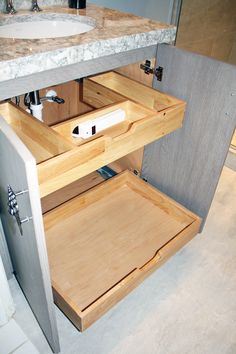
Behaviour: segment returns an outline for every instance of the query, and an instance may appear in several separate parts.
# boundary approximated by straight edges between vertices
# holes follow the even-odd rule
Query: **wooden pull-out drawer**
[[[95,108],[100,108],[112,103],[119,102],[125,98],[136,102],[150,109],[160,112],[168,108],[182,105],[185,106],[184,102],[174,97],[153,89],[140,83],[126,77],[115,72],[109,72],[97,75],[88,79],[84,80],[83,101]]]
[[[126,171],[121,174],[95,187],[81,195],[45,214],[44,219],[47,246],[55,301],[62,310],[80,330],[84,330],[135,287],[151,272],[157,268],[196,234],[200,224],[199,218],[130,172]]]
[[[99,168],[116,160],[128,154],[181,127],[185,108],[185,103],[176,99],[171,100],[168,96],[159,93],[159,97],[165,97],[166,105],[163,107],[163,99],[159,102],[162,108],[157,112],[155,103],[154,108],[149,108],[144,105],[127,99],[105,88],[101,90],[113,103],[104,108],[100,108],[91,112],[50,127],[34,118],[22,109],[11,103],[5,103],[0,105],[0,113],[21,139],[32,153],[36,160],[40,189],[40,196],[44,197],[85,176]],[[125,120],[122,122],[94,135],[90,139],[72,138],[72,132],[78,124],[95,119],[112,112],[121,109],[125,112]],[[138,83],[133,82],[135,88],[137,84],[140,92],[140,87]],[[150,93],[156,94],[155,90],[150,89]],[[104,106],[108,102],[101,104]],[[141,85],[146,90],[145,86]],[[98,91],[95,90],[96,95]]]

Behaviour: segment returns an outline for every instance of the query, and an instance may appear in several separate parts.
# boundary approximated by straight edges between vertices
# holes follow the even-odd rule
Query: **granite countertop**
[[[49,16],[50,13],[57,14],[73,14],[91,17],[96,23],[96,27],[89,32],[73,36],[50,39],[8,39],[0,38],[0,82],[36,73],[69,65],[96,58],[126,51],[154,45],[158,43],[169,43],[174,40],[176,30],[174,26],[160,23],[147,19],[90,4],[84,10],[76,10],[63,7],[50,7],[43,10],[42,14]],[[26,15],[37,16],[38,14],[29,13],[29,11],[21,11],[16,15],[11,16],[2,14],[0,16],[0,26],[6,19],[10,22],[17,17]]]

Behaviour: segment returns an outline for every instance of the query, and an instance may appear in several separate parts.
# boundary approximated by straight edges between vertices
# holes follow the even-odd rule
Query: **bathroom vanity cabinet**
[[[97,59],[23,77],[0,84],[0,99],[75,79],[84,78],[83,89],[83,100],[93,108],[91,112],[50,127],[40,122],[12,103],[4,102],[0,106],[1,217],[16,277],[53,351],[59,352],[59,345],[51,287],[52,286],[55,302],[76,326],[82,331],[95,321],[198,233],[205,221],[229,147],[236,121],[236,103],[233,94],[236,90],[236,67],[166,45],[158,45],[156,64],[164,69],[161,81],[154,80],[153,90],[111,71],[115,68],[152,57],[157,52],[154,45]],[[92,119],[120,108],[126,112],[125,121],[86,140],[72,138],[71,132],[79,122]],[[125,171],[104,182],[95,170],[114,161],[145,145],[141,177],[130,171]],[[8,184],[15,193],[21,220],[21,232],[16,218],[8,213]],[[73,186],[73,199],[68,198],[70,186]]]
[[[171,253],[194,236],[198,231],[200,224],[200,218],[153,188],[139,177],[127,171],[107,181],[45,213],[43,219],[55,302],[80,330],[84,330],[127,293],[152,271],[168,258]],[[39,191],[43,207],[50,201],[50,195],[83,177],[139,148],[152,142],[181,127],[186,103],[171,96],[164,94],[112,72],[86,79],[84,83],[84,101],[95,107],[94,111],[55,125],[50,128],[11,103],[1,104],[0,109],[2,120],[2,132],[16,134],[15,142],[19,137],[37,161],[29,167],[38,175]],[[119,109],[125,112],[125,121],[87,139],[76,138],[72,137],[72,132],[79,123],[89,121]],[[24,238],[32,219],[28,224],[22,225]],[[21,197],[17,197],[21,213]],[[9,224],[13,223],[10,216],[6,215]],[[21,142],[17,141],[16,154]],[[5,141],[3,149],[8,145]],[[15,222],[16,233],[18,227]]]

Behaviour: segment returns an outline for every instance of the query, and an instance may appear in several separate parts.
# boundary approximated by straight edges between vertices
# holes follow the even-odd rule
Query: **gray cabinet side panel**
[[[33,312],[41,327],[50,345],[54,352],[59,352],[59,344],[52,293],[46,247],[41,208],[37,175],[36,164],[35,160],[31,154],[8,124],[0,117],[0,212],[2,223],[12,262],[14,271],[17,279]],[[8,214],[8,197],[7,188],[9,184],[15,192],[25,190],[29,191],[16,197],[19,209],[19,213],[21,218],[28,216],[33,218],[29,222],[22,224],[23,235],[21,235],[15,218]]]
[[[162,83],[154,79],[154,87],[159,90],[168,93],[186,101],[187,107],[184,123],[182,128],[155,142],[145,148],[142,172],[143,177],[162,191],[183,205],[203,218],[203,226],[209,210],[228,151],[231,140],[236,124],[236,67],[216,60],[189,52],[167,45],[159,45],[157,53],[157,63],[164,68]]]
[[[8,249],[5,238],[4,232],[2,226],[1,219],[0,221],[0,255],[2,259],[4,267],[6,273],[7,279],[10,279],[12,277],[12,273],[13,271],[11,262]]]

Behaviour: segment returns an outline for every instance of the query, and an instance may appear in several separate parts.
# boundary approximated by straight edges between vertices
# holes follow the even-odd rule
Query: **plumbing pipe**
[[[26,111],[30,112],[34,117],[41,121],[43,121],[43,116],[42,112],[43,108],[43,104],[41,102],[46,100],[49,102],[55,102],[59,104],[61,104],[65,102],[62,98],[58,97],[56,91],[52,90],[48,91],[46,96],[40,98],[39,91],[40,90],[36,90],[29,93],[25,95],[24,102],[27,107]]]
[[[36,118],[41,121],[43,121],[43,114],[42,116],[43,105],[42,103],[38,104],[32,104],[31,102],[29,109],[30,107],[31,114]]]
[[[39,90],[35,90],[37,91],[33,91],[29,93],[30,101],[33,105],[39,105],[41,103],[39,94]]]
[[[41,102],[39,94],[39,90],[37,90],[29,93],[30,100],[30,104],[29,108],[33,116],[41,121],[43,121],[42,112],[43,106]]]

